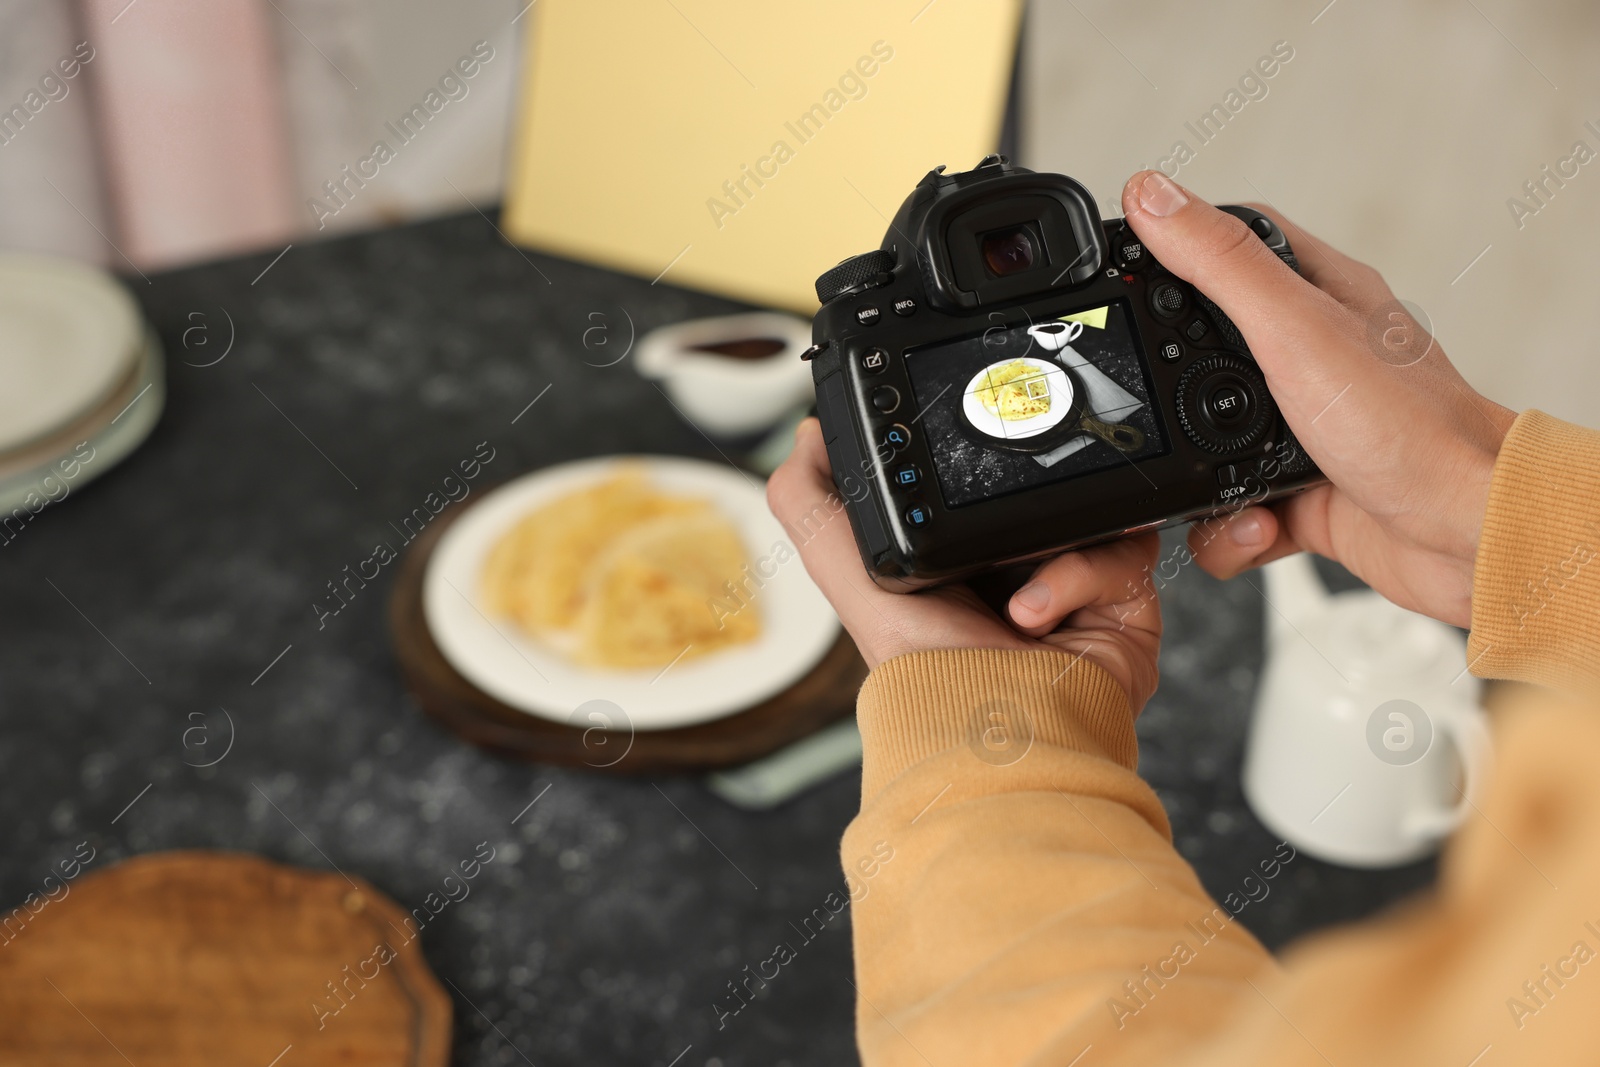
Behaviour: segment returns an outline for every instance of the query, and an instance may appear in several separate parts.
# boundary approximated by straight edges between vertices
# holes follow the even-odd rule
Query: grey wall
[[[1357,0],[1139,5],[1080,0],[1034,0],[1025,50],[1024,162],[1039,168],[1064,170],[1085,182],[1112,215],[1125,177],[1170,155],[1173,141],[1184,139],[1197,152],[1176,178],[1212,201],[1267,200],[1313,232],[1382,271],[1398,296],[1422,307],[1451,357],[1479,390],[1515,408],[1536,406],[1569,420],[1599,427],[1600,361],[1595,359],[1600,280],[1600,158],[1585,166],[1519,229],[1505,202],[1582,140],[1600,154],[1600,133],[1584,128],[1588,119],[1600,126],[1600,8],[1571,0],[1520,6],[1505,0],[1433,0],[1380,4]],[[1186,129],[1281,39],[1291,44],[1294,58],[1205,145]]]

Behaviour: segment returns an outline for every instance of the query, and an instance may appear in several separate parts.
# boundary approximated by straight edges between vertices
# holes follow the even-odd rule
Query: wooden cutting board
[[[247,854],[183,851],[141,856],[63,884],[52,878],[31,906],[0,916],[0,1063],[20,1067],[130,1067],[377,1065],[444,1066],[449,1060],[451,1001],[427,966],[403,909],[360,879],[282,866]],[[58,897],[40,908],[45,889]]]

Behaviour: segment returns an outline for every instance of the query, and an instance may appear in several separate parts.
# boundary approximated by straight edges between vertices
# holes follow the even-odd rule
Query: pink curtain
[[[122,254],[144,270],[286,243],[301,225],[292,194],[293,169],[270,8],[259,0],[81,0],[81,33],[94,53],[84,70],[93,94],[108,204],[115,232],[108,235]]]

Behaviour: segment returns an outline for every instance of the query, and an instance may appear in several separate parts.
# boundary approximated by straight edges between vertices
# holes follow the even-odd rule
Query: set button
[[[1240,382],[1224,380],[1203,391],[1201,398],[1202,414],[1217,428],[1225,431],[1233,429],[1247,420],[1251,406],[1249,395]]]
[[[1269,429],[1276,410],[1262,376],[1253,363],[1241,356],[1229,353],[1214,353],[1192,360],[1179,379],[1176,392],[1178,419],[1186,435],[1202,450],[1223,455],[1241,453],[1262,441]]]

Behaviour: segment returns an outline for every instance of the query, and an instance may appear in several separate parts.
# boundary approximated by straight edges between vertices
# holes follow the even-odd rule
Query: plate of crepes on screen
[[[584,703],[601,698],[622,707],[636,730],[672,729],[733,715],[782,692],[810,672],[839,638],[838,618],[806,573],[790,538],[767,508],[763,480],[729,465],[672,457],[646,456],[584,460],[535,471],[496,488],[445,530],[423,576],[423,608],[429,630],[448,661],[471,684],[513,708],[563,724]]]

